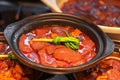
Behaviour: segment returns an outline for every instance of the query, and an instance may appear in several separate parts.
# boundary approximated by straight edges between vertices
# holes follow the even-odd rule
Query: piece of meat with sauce
[[[5,50],[7,45],[3,43],[0,43],[0,53],[3,53]]]
[[[57,67],[56,60],[56,59],[46,53],[45,49],[41,49],[43,50],[39,50],[38,54],[40,58],[40,63],[43,65],[48,66]]]
[[[29,53],[33,51],[31,47],[29,45],[25,44],[25,40],[27,36],[24,34],[20,37],[19,46],[19,48],[22,53]]]
[[[45,47],[51,45],[49,43],[43,42],[32,42],[30,45],[35,52],[37,52],[41,49]]]
[[[38,55],[39,55],[41,64],[48,66],[59,67],[68,67],[69,65],[67,62],[58,60],[51,55],[55,53],[54,52],[53,50],[55,49],[55,46],[47,46],[49,47],[45,47],[45,49],[43,49],[39,50]],[[59,47],[61,47],[60,45]],[[57,47],[58,47],[58,46],[57,45]],[[51,50],[52,50],[52,51],[51,52]]]
[[[72,50],[64,46],[65,47],[55,49],[54,54],[53,55],[55,59],[56,57],[56,59],[64,61],[69,63],[74,62],[81,60],[81,54],[79,52],[75,51]]]

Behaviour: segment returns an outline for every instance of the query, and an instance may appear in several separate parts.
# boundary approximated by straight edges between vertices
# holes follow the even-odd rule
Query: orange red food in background
[[[11,58],[5,57],[0,57],[0,80],[36,80],[38,78],[38,74],[40,74],[40,72],[38,71],[36,71],[23,65],[19,62],[16,60],[18,59],[14,60],[9,59]],[[7,54],[8,54],[12,53],[11,49],[9,47],[6,43],[0,42],[0,55]]]
[[[76,66],[84,63],[92,59],[96,54],[95,49],[96,49],[95,44],[90,38],[78,29],[75,29],[69,26],[45,26],[38,28],[29,32],[29,33],[24,34],[20,37],[19,44],[19,48],[21,52],[22,53],[28,58],[33,61],[46,66],[59,67],[67,67]],[[56,45],[56,44],[44,42],[31,42],[32,39],[37,38],[53,38],[57,36],[67,36],[65,32],[66,30],[68,33],[69,34],[80,40],[79,47],[77,51],[75,51],[66,47],[65,45],[59,44]]]
[[[92,68],[83,72],[83,73],[80,72],[81,73],[77,72],[79,73],[76,73],[76,75],[78,79],[79,80],[120,80],[120,53],[113,52],[112,54],[100,62],[99,64]]]
[[[120,27],[120,4],[119,0],[68,0],[61,8],[61,10],[65,13],[67,13],[79,16],[83,16],[93,21],[95,24],[100,25],[110,26],[113,27],[113,26]]]

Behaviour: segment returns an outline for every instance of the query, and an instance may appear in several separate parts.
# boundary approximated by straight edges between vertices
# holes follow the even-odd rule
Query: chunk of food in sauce
[[[95,24],[100,25],[111,26],[120,27],[120,4],[119,0],[67,0],[69,1],[65,2],[61,8],[61,10],[65,13],[67,13],[79,16],[84,16],[93,21]]]
[[[20,39],[19,40],[19,48],[22,54],[26,56],[26,57],[32,61],[42,65],[54,67],[68,67],[77,66],[86,62],[87,62],[93,58],[96,54],[96,47],[94,42],[85,34],[79,30],[79,29],[68,26],[42,26],[42,27],[35,29],[27,33],[21,35]]]

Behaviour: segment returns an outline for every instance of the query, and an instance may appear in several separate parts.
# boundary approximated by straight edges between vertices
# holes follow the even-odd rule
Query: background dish
[[[57,12],[62,13],[62,10],[60,9],[63,4],[67,1],[69,0],[40,0],[50,8],[52,12]],[[108,26],[98,25],[102,30],[110,36],[110,38],[114,39],[115,40],[120,40],[120,37],[118,37],[120,34],[120,28],[116,26],[117,27],[112,27]]]

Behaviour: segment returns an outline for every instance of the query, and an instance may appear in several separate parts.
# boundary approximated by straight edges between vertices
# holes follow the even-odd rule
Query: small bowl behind
[[[93,66],[102,59],[109,55],[114,49],[114,44],[108,36],[97,26],[90,21],[89,20],[85,20],[84,18],[71,15],[67,14],[57,13],[48,13],[46,14],[42,14],[29,17],[15,23],[8,25],[4,32],[5,37],[8,42],[8,43],[14,52],[14,54],[18,60],[22,62],[24,64],[35,69],[52,74],[66,74],[81,71],[89,68]],[[20,51],[18,45],[19,39],[22,34],[44,25],[56,25],[69,26],[80,29],[83,32],[89,36],[95,43],[97,50],[97,54],[93,59],[86,63],[78,66],[67,68],[59,68],[44,66],[31,61],[24,56]]]

